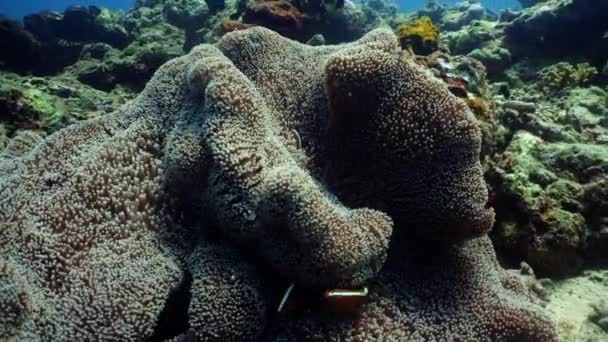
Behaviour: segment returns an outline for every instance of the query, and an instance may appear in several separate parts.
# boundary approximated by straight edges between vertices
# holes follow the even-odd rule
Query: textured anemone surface
[[[203,45],[161,67],[139,97],[112,114],[65,129],[42,141],[24,136],[0,158],[0,337],[21,340],[136,340],[170,338],[182,333],[204,341],[290,340],[302,335],[310,339],[453,339],[555,340],[552,325],[515,281],[507,279],[498,265],[485,234],[493,223],[479,161],[481,135],[473,114],[434,77],[400,53],[396,37],[390,31],[375,30],[356,42],[337,46],[309,47],[286,39],[264,28],[255,28],[229,34],[215,45]],[[313,309],[271,321],[267,309],[277,301],[266,293],[279,283],[272,273],[297,282],[305,292],[334,287],[371,285],[370,303],[363,307],[360,319],[332,318]],[[188,322],[178,329],[170,320],[183,315]],[[390,252],[390,262],[382,269]]]
[[[312,313],[302,313],[282,321],[272,333],[274,340],[281,341],[304,340],[327,341],[519,341],[557,341],[555,329],[520,277],[500,269],[490,240],[486,237],[480,237],[448,248],[426,244],[401,242],[408,252],[395,251],[382,271],[370,284],[370,294],[368,302],[355,317],[329,317]]]

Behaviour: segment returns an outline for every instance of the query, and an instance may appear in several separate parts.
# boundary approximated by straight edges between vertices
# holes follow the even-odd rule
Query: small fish
[[[334,289],[325,291],[323,295],[324,308],[326,311],[338,314],[352,314],[357,313],[360,308],[364,303],[368,294],[368,287],[364,287],[360,289]]]
[[[368,288],[364,287],[357,289],[329,289],[323,292],[320,297],[312,297],[312,301],[304,300],[302,297],[306,298],[307,294],[303,293],[298,294],[295,290],[295,282],[292,281],[283,295],[277,309],[277,313],[285,313],[296,312],[310,306],[318,308],[323,312],[341,315],[350,315],[355,314],[359,311],[360,307],[364,304],[368,294]]]
[[[277,312],[279,312],[279,313],[283,311],[288,301],[295,286],[295,282],[292,282],[287,289],[282,298],[278,307]]]

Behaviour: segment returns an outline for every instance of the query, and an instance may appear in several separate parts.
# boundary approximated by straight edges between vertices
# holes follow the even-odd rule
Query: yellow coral
[[[467,105],[476,116],[477,117],[482,117],[486,116],[486,113],[488,110],[487,106],[484,100],[480,97],[470,97],[464,99]]]
[[[438,28],[434,25],[429,17],[422,17],[411,22],[403,24],[396,30],[396,34],[403,48],[412,49],[414,53],[422,55],[430,54],[438,49],[438,44],[439,32]]]

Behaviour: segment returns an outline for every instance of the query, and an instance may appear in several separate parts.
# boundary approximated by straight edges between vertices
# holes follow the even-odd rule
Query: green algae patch
[[[96,90],[79,82],[68,72],[55,76],[44,77],[22,76],[5,72],[0,72],[0,125],[7,136],[13,136],[18,130],[34,130],[44,134],[49,134],[70,124],[82,120],[114,110],[134,96],[134,94],[122,88],[118,88],[109,93]]]

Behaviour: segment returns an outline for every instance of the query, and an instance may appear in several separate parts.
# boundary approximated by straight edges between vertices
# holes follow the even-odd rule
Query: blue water
[[[67,6],[76,4],[86,6],[93,5],[114,9],[127,9],[131,7],[135,0],[0,0],[0,14],[10,17],[20,19],[25,15],[45,10],[52,10],[62,12]]]
[[[482,4],[487,8],[493,11],[498,12],[503,9],[508,8],[521,8],[520,3],[516,0],[482,0]],[[423,6],[428,0],[396,0],[399,8],[406,11],[410,11],[415,10]],[[452,5],[463,0],[440,0],[440,3]]]
[[[131,7],[135,0],[0,0],[0,14],[19,19],[25,15],[44,10],[62,11],[68,6],[73,4],[86,5],[93,5],[105,7],[113,9],[127,9]],[[518,8],[520,3],[516,0],[483,0],[482,3],[487,7],[496,12],[507,7]],[[427,0],[396,0],[400,9],[409,11],[414,10],[424,5]],[[442,0],[441,3],[454,4],[460,0]]]

